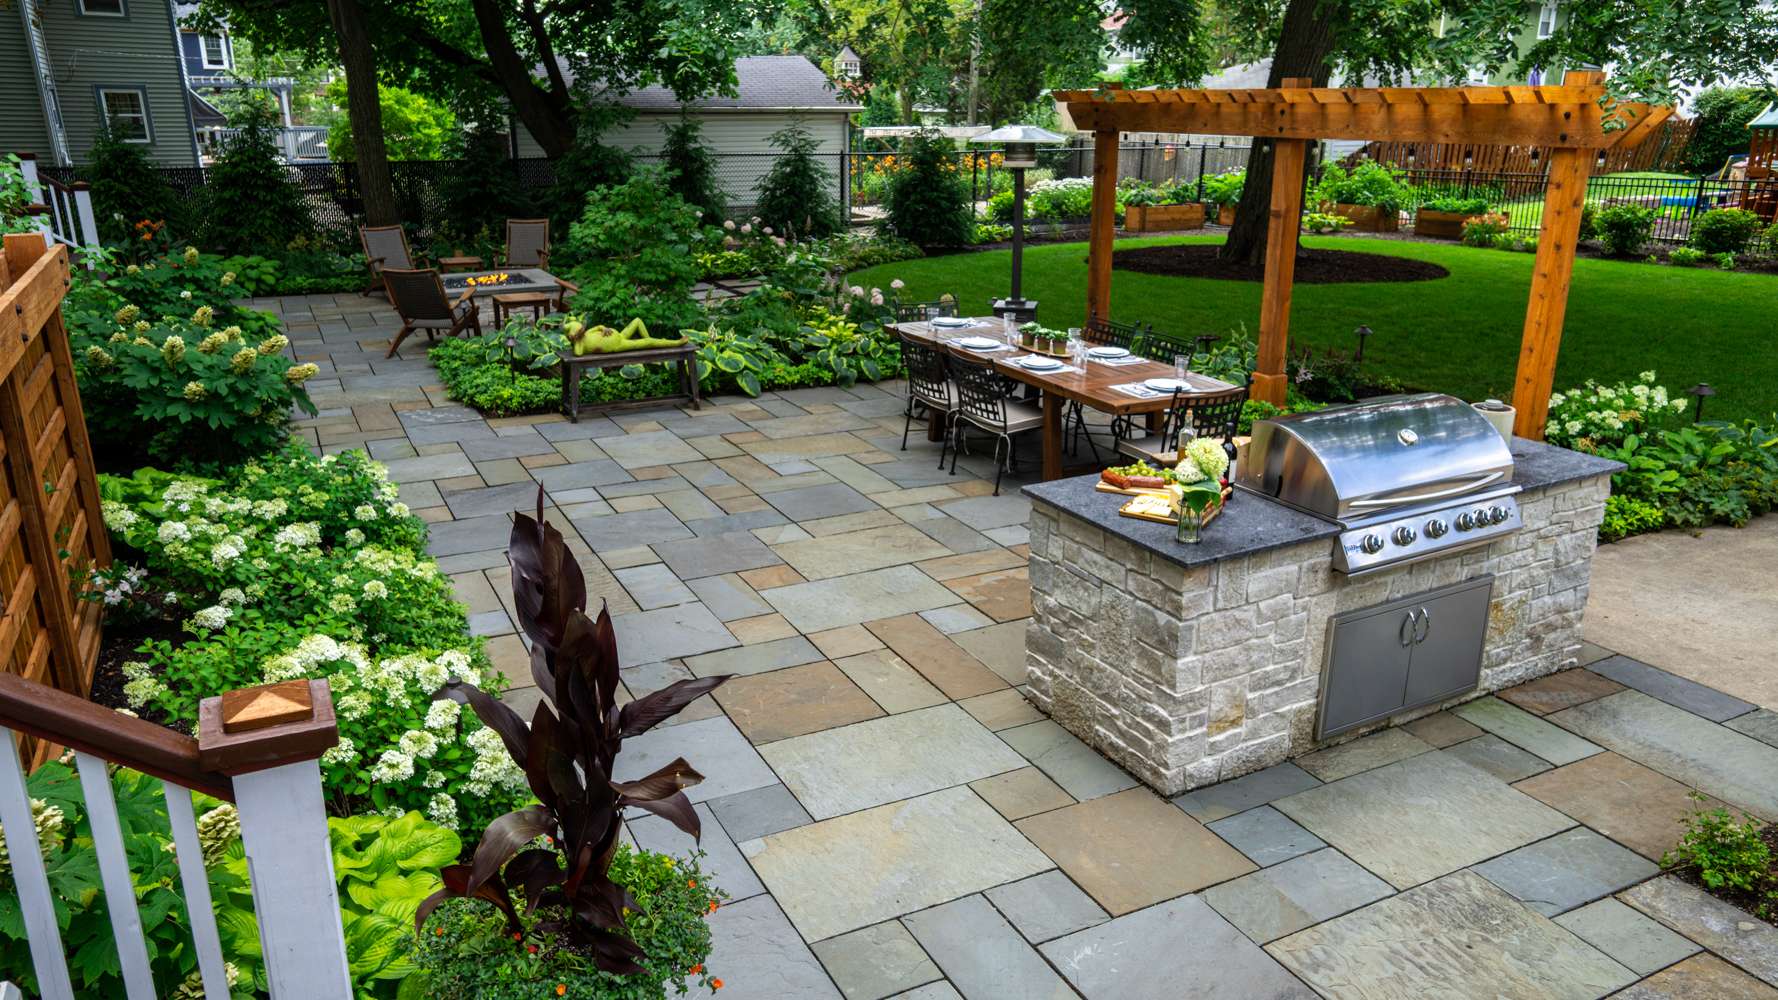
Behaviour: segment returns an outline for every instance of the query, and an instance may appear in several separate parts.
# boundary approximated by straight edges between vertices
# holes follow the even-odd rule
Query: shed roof
[[[693,110],[806,111],[851,112],[861,107],[835,88],[821,69],[802,55],[741,56],[735,63],[737,90],[736,95],[708,95],[685,103]],[[669,87],[650,85],[619,96],[618,104],[639,112],[676,112],[683,105]]]

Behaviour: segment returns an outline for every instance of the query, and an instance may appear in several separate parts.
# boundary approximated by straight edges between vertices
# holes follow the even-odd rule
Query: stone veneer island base
[[[1034,615],[1027,633],[1027,669],[1032,701],[1060,724],[1163,794],[1171,795],[1248,773],[1348,738],[1576,665],[1596,536],[1616,463],[1518,438],[1511,445],[1524,528],[1489,545],[1351,578],[1332,569],[1335,524],[1240,490],[1196,546],[1175,542],[1172,527],[1119,516],[1122,497],[1095,491],[1095,475],[1030,486],[1030,576]],[[1486,575],[1494,577],[1478,686],[1442,702],[1414,708],[1327,741],[1314,740],[1331,617]]]

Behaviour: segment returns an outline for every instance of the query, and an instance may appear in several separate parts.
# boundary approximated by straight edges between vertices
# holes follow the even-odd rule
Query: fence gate
[[[40,234],[6,235],[0,261],[0,596],[5,616],[0,618],[0,670],[86,697],[99,648],[102,605],[79,598],[88,568],[109,566],[110,550],[102,519],[91,451],[75,381],[70,347],[60,308],[70,282],[69,252],[63,245],[49,246]],[[40,760],[48,746],[26,750]]]

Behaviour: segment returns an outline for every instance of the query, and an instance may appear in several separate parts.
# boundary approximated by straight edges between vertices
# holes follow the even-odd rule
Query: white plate
[[[1144,381],[1143,385],[1151,390],[1170,393],[1179,390],[1189,389],[1189,382],[1174,378],[1151,378]]]
[[[966,317],[950,317],[942,316],[931,319],[930,324],[935,327],[946,328],[964,328],[974,325],[974,320]]]
[[[1029,355],[1018,362],[1026,369],[1034,371],[1052,371],[1064,367],[1063,362],[1057,359],[1033,355]]]
[[[1117,359],[1126,357],[1131,353],[1124,348],[1112,346],[1103,346],[1089,349],[1087,353],[1092,357],[1103,359]]]
[[[1004,346],[1002,342],[987,337],[976,336],[957,339],[954,343],[966,349],[977,350],[986,350]]]

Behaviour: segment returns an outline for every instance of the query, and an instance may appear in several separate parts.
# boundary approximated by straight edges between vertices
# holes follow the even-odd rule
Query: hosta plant
[[[487,826],[470,863],[442,869],[443,886],[415,914],[418,929],[439,904],[453,897],[484,900],[497,908],[520,949],[529,933],[544,938],[540,946],[589,954],[599,970],[620,975],[643,974],[646,955],[625,923],[641,906],[631,891],[611,878],[624,809],[633,807],[660,816],[695,838],[701,823],[683,790],[703,779],[682,757],[637,780],[617,780],[615,764],[624,739],[641,735],[728,680],[727,675],[685,680],[619,706],[618,650],[609,614],[602,608],[596,621],[587,616],[585,578],[559,531],[542,518],[543,493],[540,487],[536,518],[517,513],[510,541],[514,604],[520,627],[532,643],[531,669],[542,696],[529,725],[512,709],[469,683],[447,684],[440,695],[470,706],[483,723],[500,735],[514,762],[522,767],[537,804],[504,815]],[[544,914],[529,926],[521,918],[514,889],[527,914]]]

